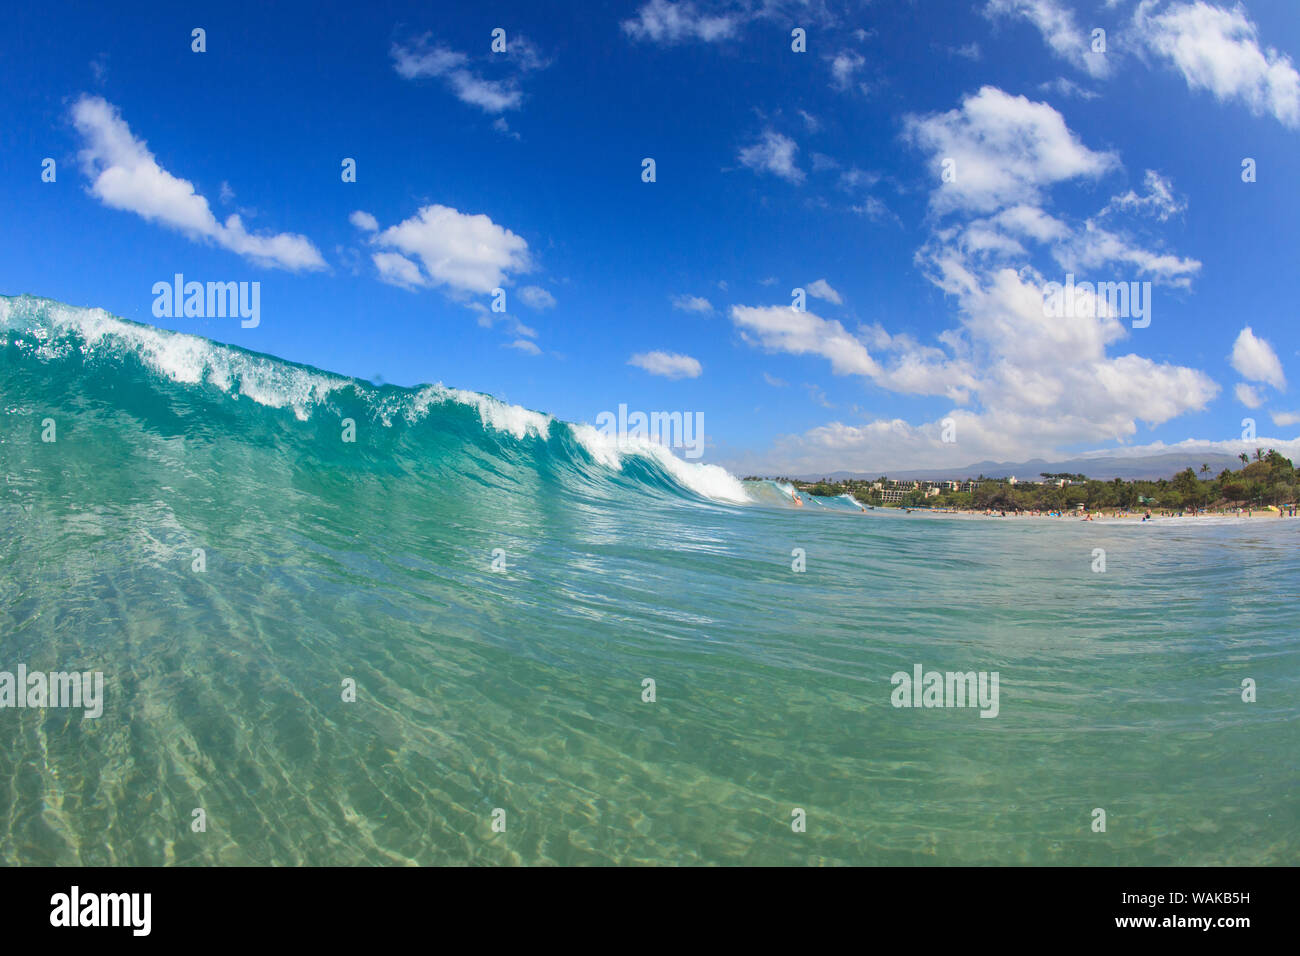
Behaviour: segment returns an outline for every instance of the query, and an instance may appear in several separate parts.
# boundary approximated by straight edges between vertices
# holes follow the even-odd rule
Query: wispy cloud
[[[1254,409],[1258,408],[1264,404],[1264,397],[1259,389],[1253,386],[1243,382],[1236,385],[1234,389],[1234,393],[1240,403],[1249,408]]]
[[[318,248],[305,236],[290,233],[256,234],[248,232],[238,214],[232,214],[222,223],[215,218],[207,199],[196,191],[192,182],[175,176],[162,168],[144,141],[136,138],[116,107],[98,96],[81,96],[72,107],[72,120],[84,143],[79,155],[84,174],[91,180],[90,193],[107,206],[126,211],[181,232],[193,239],[210,241],[260,265],[295,271],[327,268]]]
[[[815,281],[808,285],[807,290],[808,294],[812,296],[832,303],[840,306],[843,302],[841,295],[823,278]]]
[[[541,350],[532,340],[520,338],[506,344],[506,347],[515,349],[534,356],[541,354]]]
[[[796,184],[803,182],[806,174],[796,165],[797,144],[794,140],[768,128],[757,142],[740,150],[739,159],[743,165],[756,171],[769,173]]]
[[[395,71],[404,78],[410,80],[437,78],[462,102],[490,114],[497,114],[521,108],[524,98],[521,82],[523,75],[548,67],[550,63],[527,37],[516,35],[507,38],[506,53],[486,54],[480,66],[495,69],[503,68],[510,72],[502,78],[491,78],[479,67],[473,66],[469,56],[433,40],[432,34],[427,33],[408,42],[394,42],[390,51]],[[511,134],[507,125],[497,128],[502,132]]]
[[[1145,194],[1138,194],[1133,189],[1112,199],[1102,214],[1107,214],[1118,211],[1148,215],[1162,222],[1185,211],[1186,203],[1175,196],[1172,183],[1154,170],[1147,170],[1144,176]]]
[[[703,12],[690,0],[675,2],[668,0],[650,0],[637,10],[636,15],[622,22],[620,27],[631,39],[668,44],[675,44],[689,41],[716,42],[733,37],[746,18],[742,11],[733,11],[713,13]]]
[[[1040,92],[1053,93],[1063,97],[1074,98],[1087,101],[1099,98],[1099,94],[1065,77],[1058,77],[1057,79],[1040,84],[1038,88]]]
[[[695,378],[702,374],[702,365],[698,360],[688,355],[663,351],[652,351],[635,354],[630,357],[627,364],[640,368],[651,374],[672,379]]]
[[[683,311],[706,314],[713,312],[713,307],[707,298],[690,295],[679,295],[671,297],[673,308]]]
[[[856,82],[856,75],[864,66],[866,62],[865,57],[855,51],[846,50],[829,57],[832,78],[831,84],[834,89],[844,92],[857,88],[863,92],[868,92],[868,87],[864,84]]]
[[[533,284],[520,289],[519,297],[529,308],[540,311],[555,307],[557,299],[547,290]]]
[[[1111,72],[1106,53],[1092,53],[1091,37],[1078,26],[1073,11],[1059,0],[990,0],[984,10],[990,17],[1005,16],[1023,19],[1032,24],[1040,33],[1043,39],[1057,56],[1097,78],[1104,78]]]
[[[356,210],[349,217],[349,221],[353,226],[366,232],[374,232],[378,230],[379,226],[376,217],[369,213],[361,210]]]

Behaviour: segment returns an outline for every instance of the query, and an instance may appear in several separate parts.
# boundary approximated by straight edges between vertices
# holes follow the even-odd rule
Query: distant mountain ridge
[[[973,479],[982,474],[987,478],[1004,478],[1012,476],[1024,481],[1042,481],[1041,472],[1082,474],[1091,479],[1153,480],[1170,477],[1190,466],[1199,475],[1202,464],[1210,465],[1210,475],[1217,475],[1225,469],[1239,468],[1241,464],[1238,458],[1220,453],[1173,452],[1143,457],[1099,457],[1079,458],[1050,462],[1041,458],[1017,463],[985,461],[954,469],[929,469],[885,470],[869,473],[843,471],[798,477],[802,480],[815,481],[822,478],[839,479],[875,479],[883,473],[893,480],[942,480]]]

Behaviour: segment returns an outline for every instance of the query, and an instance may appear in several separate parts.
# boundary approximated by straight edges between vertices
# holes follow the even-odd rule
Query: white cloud
[[[795,184],[802,183],[806,174],[795,164],[795,157],[799,146],[790,138],[771,130],[766,130],[757,143],[742,149],[739,154],[739,159],[742,164],[758,172],[768,172]]]
[[[373,257],[383,279],[408,287],[441,285],[458,292],[485,294],[505,283],[509,272],[528,272],[532,268],[526,241],[482,214],[464,214],[453,208],[435,204],[423,207],[412,217],[373,236],[370,241],[380,252]],[[423,264],[423,271],[416,268],[412,258]]]
[[[1091,34],[1080,29],[1071,10],[1057,0],[990,0],[985,11],[990,16],[1012,16],[1027,20],[1040,32],[1044,40],[1056,55],[1097,78],[1109,75],[1109,64],[1104,53],[1093,53],[1091,49]]]
[[[844,92],[853,88],[855,76],[865,64],[865,58],[854,51],[843,51],[830,58],[832,79],[832,88]],[[862,91],[866,92],[865,86]]]
[[[492,122],[492,128],[497,131],[518,141],[522,138],[519,133],[511,130],[508,123],[504,117],[499,116]]]
[[[687,355],[662,351],[651,351],[630,356],[627,364],[638,367],[654,375],[675,379],[699,377],[702,372],[702,364],[696,359]]]
[[[506,347],[515,349],[531,355],[537,355],[541,354],[541,349],[533,342],[527,339],[521,338],[508,343]]]
[[[1199,261],[1170,254],[1157,252],[1137,246],[1121,235],[1101,227],[1091,220],[1086,220],[1082,231],[1071,236],[1056,247],[1052,254],[1065,270],[1096,269],[1113,264],[1132,266],[1141,277],[1172,286],[1187,287],[1193,276],[1202,268]]]
[[[524,324],[516,317],[507,313],[499,313],[490,311],[488,307],[479,301],[472,301],[467,304],[470,309],[477,313],[477,323],[480,327],[489,329],[494,327],[498,324],[502,324],[509,333],[517,337],[536,338],[538,334],[536,330]]]
[[[1300,77],[1290,57],[1271,48],[1261,50],[1256,27],[1239,3],[1229,10],[1199,0],[1193,3],[1176,3],[1153,16],[1151,12],[1157,5],[1150,0],[1144,0],[1138,7],[1133,18],[1137,33],[1152,52],[1170,62],[1181,73],[1191,90],[1207,90],[1221,102],[1236,100],[1243,101],[1253,115],[1272,115],[1286,127],[1300,127]]]
[[[634,18],[622,21],[621,28],[631,39],[668,44],[696,40],[704,42],[716,42],[733,36],[743,21],[738,13],[716,14],[704,14],[689,0],[674,3],[669,0],[651,0],[639,9]]]
[[[955,179],[932,192],[931,203],[935,211],[966,210],[988,212],[1013,203],[1040,204],[1045,188],[1070,179],[1098,177],[1118,167],[1118,158],[1111,152],[1095,152],[1084,146],[1066,125],[1060,113],[1045,103],[1039,103],[987,86],[964,100],[960,109],[923,117],[909,116],[904,122],[905,138],[931,155],[934,180],[941,181],[945,159],[954,160]]]
[[[950,445],[941,441],[942,426],[938,423],[915,427],[900,419],[876,421],[862,427],[836,423],[779,440],[771,451],[760,457],[751,455],[748,460],[727,462],[729,469],[737,473],[822,474],[832,469],[845,469],[874,475],[902,468],[960,468],[985,458],[1004,461],[1022,457],[1013,446],[1005,454],[993,453],[972,458],[961,457],[967,449],[961,439]],[[1068,452],[1068,457],[1117,457],[1131,459],[1174,453],[1196,456],[1219,454],[1235,456],[1244,449],[1241,440],[1189,439],[1174,443],[1156,442],[1104,448],[1080,453]],[[1250,447],[1272,448],[1293,459],[1300,458],[1300,439],[1260,436]],[[955,418],[957,435],[964,435],[966,422],[959,416]]]
[[[520,289],[519,296],[528,307],[540,311],[556,306],[556,300],[550,292],[540,287],[530,285]]]
[[[759,22],[766,36],[771,37],[774,31],[790,43],[790,29],[795,26],[807,29],[810,39],[815,35],[826,38],[841,34],[844,27],[843,12],[830,0],[671,0],[650,0],[642,3],[633,16],[620,22],[621,31],[632,41],[670,46],[691,43],[716,44],[738,38],[746,27]],[[833,88],[846,91],[856,87],[865,93],[869,90],[865,83],[854,83],[854,76],[867,62],[861,55],[850,49],[824,58],[831,66]],[[821,122],[807,111],[798,110],[810,133],[821,128]],[[876,32],[858,28],[850,35],[859,42],[864,42]]]
[[[1104,212],[1119,210],[1147,214],[1163,222],[1175,215],[1181,214],[1186,208],[1186,204],[1174,196],[1171,182],[1153,170],[1147,170],[1144,179],[1147,193],[1140,196],[1133,189],[1120,196],[1114,196]]]
[[[841,172],[838,183],[840,188],[846,191],[852,191],[860,187],[869,189],[881,180],[881,174],[863,170],[855,166]]]
[[[951,112],[907,120],[910,136],[937,169],[943,156],[957,157],[957,184],[934,181],[931,207],[953,218],[939,221],[915,258],[925,275],[955,306],[956,324],[928,342],[875,325],[850,333],[841,324],[782,306],[731,309],[744,340],[770,350],[825,358],[834,373],[858,375],[891,392],[947,396],[953,407],[929,422],[915,423],[893,418],[861,423],[834,422],[776,443],[768,461],[789,473],[839,468],[960,467],[982,459],[1006,460],[1060,454],[1085,442],[1125,443],[1139,434],[1140,424],[1154,426],[1207,406],[1220,387],[1202,371],[1148,358],[1118,347],[1130,335],[1128,324],[1106,310],[1064,318],[1044,314],[1045,281],[1027,247],[1036,245],[1057,261],[1101,266],[1126,265],[1163,283],[1186,286],[1201,263],[1140,246],[1124,234],[1118,220],[1130,213],[1159,214],[1173,208],[1173,191],[1164,180],[1149,180],[1148,196],[1119,196],[1096,219],[1080,221],[1048,213],[1049,187],[1071,180],[1091,180],[1119,166],[1117,157],[1084,147],[1052,108],[987,87]],[[955,425],[956,442],[942,440],[946,419]],[[1106,229],[1095,222],[1106,215]]]
[[[812,296],[832,303],[836,305],[841,305],[843,301],[839,293],[833,288],[829,284],[825,279],[819,279],[808,285],[807,290],[808,294]]]
[[[689,295],[679,295],[672,297],[673,308],[684,311],[700,313],[710,313],[714,310],[712,304],[706,299],[702,297]]]
[[[787,382],[764,371],[763,376],[764,381],[770,386],[783,388],[788,386]]]
[[[373,232],[377,231],[379,227],[377,219],[371,214],[361,210],[356,210],[349,217],[349,222],[357,228],[367,232]]]
[[[956,111],[906,121],[914,142],[932,151],[931,162],[942,170],[943,159],[955,158],[956,182],[942,184],[932,195],[932,206],[943,212],[999,211],[994,216],[973,219],[959,231],[940,231],[936,238],[943,243],[955,242],[965,253],[997,259],[1028,255],[1021,239],[1050,244],[1053,257],[1064,270],[1093,269],[1114,265],[1133,268],[1142,278],[1177,287],[1187,287],[1202,265],[1199,261],[1140,246],[1121,229],[1100,224],[1122,212],[1143,213],[1162,222],[1185,208],[1174,196],[1171,182],[1152,171],[1147,171],[1147,195],[1130,192],[1113,198],[1094,218],[1085,220],[1075,229],[1042,211],[1047,185],[1072,178],[1093,178],[1119,165],[1116,156],[1090,152],[1068,131],[1059,113],[1045,104],[1034,104],[986,88]],[[975,182],[962,181],[973,165]],[[973,106],[972,99],[986,100],[986,107]]]
[[[519,78],[530,72],[546,68],[551,62],[543,58],[531,40],[519,34],[508,37],[506,52],[502,54],[488,54],[490,66],[502,63],[513,72],[501,79],[492,79],[471,68],[469,57],[442,44],[433,42],[430,33],[406,43],[394,42],[390,51],[395,71],[405,79],[439,78],[462,103],[476,107],[489,114],[497,114],[521,108],[524,97]],[[498,131],[518,137],[499,119]]]
[[[1230,359],[1232,367],[1248,381],[1265,383],[1283,391],[1286,387],[1285,377],[1281,363],[1276,353],[1267,341],[1256,336],[1249,325],[1242,329],[1234,343]]]
[[[1075,97],[1086,101],[1098,98],[1098,93],[1088,89],[1065,77],[1060,77],[1055,80],[1043,83],[1038,86],[1040,91],[1054,93],[1066,97]]]
[[[1047,242],[1063,238],[1068,232],[1066,225],[1038,208],[1026,205],[1016,205],[1000,212],[992,221],[1000,227],[1014,234],[1041,242]]]
[[[862,203],[850,205],[850,210],[875,222],[879,222],[891,219],[899,223],[898,218],[883,201],[873,196],[866,196]]]
[[[417,265],[399,253],[381,252],[371,256],[382,280],[394,285],[412,290],[427,284]]]
[[[796,355],[817,355],[829,361],[833,372],[838,375],[855,374],[870,376],[878,374],[879,368],[863,343],[848,332],[838,321],[824,319],[809,311],[798,311],[789,306],[778,305],[764,307],[732,306],[730,317],[745,339],[773,352],[784,352]]]
[[[1271,413],[1271,417],[1275,425],[1281,427],[1287,427],[1300,424],[1300,411],[1294,412],[1279,411]]]
[[[493,57],[504,56],[513,67],[522,73],[528,73],[545,69],[551,65],[552,60],[543,55],[541,51],[533,41],[521,33],[515,32],[509,36],[505,54],[492,54]]]
[[[84,174],[91,180],[90,193],[109,207],[135,213],[150,222],[157,222],[199,240],[208,240],[259,264],[294,271],[327,268],[319,250],[303,235],[284,233],[270,235],[249,233],[236,213],[220,223],[212,213],[208,200],[197,192],[191,182],[174,176],[160,166],[144,141],[136,139],[117,108],[100,97],[83,95],[72,107],[72,119],[85,144],[79,155]]]
[[[832,409],[836,407],[827,397],[825,391],[820,386],[813,383],[804,383],[804,387],[808,392],[811,400],[822,407]]]
[[[522,103],[522,93],[512,81],[489,80],[465,71],[455,71],[448,76],[448,81],[454,94],[464,103],[478,107],[488,113],[498,113],[508,110],[518,109]]]
[[[442,45],[431,46],[429,42],[430,38],[427,34],[422,38],[409,44],[394,43],[390,51],[394,61],[394,68],[403,78],[410,79],[444,76],[453,70],[462,67],[468,60],[467,55],[452,50]]]
[[[1258,408],[1263,404],[1264,399],[1259,389],[1245,383],[1238,383],[1235,387],[1235,394],[1237,398],[1241,403],[1249,408],[1254,409]]]

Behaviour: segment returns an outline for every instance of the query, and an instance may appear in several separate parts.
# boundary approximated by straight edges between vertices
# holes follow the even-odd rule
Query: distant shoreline
[[[991,511],[967,509],[912,507],[881,505],[870,508],[879,511],[970,517],[1051,519],[1056,520],[1124,522],[1164,521],[1174,519],[1216,519],[1233,518],[1237,519],[1292,518],[1300,516],[1300,512],[1294,511],[1290,508],[1260,508],[1236,510],[1203,510],[1196,512],[1131,512],[1097,511],[1087,512]]]
[[[1091,479],[1082,474],[1044,472],[1030,479],[978,477],[937,481],[880,478],[807,481],[788,478],[750,478],[746,480],[771,481],[796,504],[795,493],[821,498],[848,497],[866,507],[921,510],[983,516],[1026,516],[1118,520],[1209,515],[1248,518],[1260,515],[1295,517],[1300,499],[1300,470],[1277,450],[1261,448],[1237,456],[1242,466],[1235,471],[1226,467],[1215,476],[1206,462],[1199,469],[1188,467],[1166,479]]]

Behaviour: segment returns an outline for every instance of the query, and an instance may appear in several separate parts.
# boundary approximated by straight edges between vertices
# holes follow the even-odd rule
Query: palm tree
[[[1200,474],[1204,475],[1210,472],[1210,465],[1203,463],[1200,469]]]
[[[1263,457],[1263,448],[1256,448],[1253,456],[1255,461],[1261,461]]]
[[[1246,453],[1242,453],[1237,456],[1242,462],[1245,466],[1249,461],[1249,457]]]

